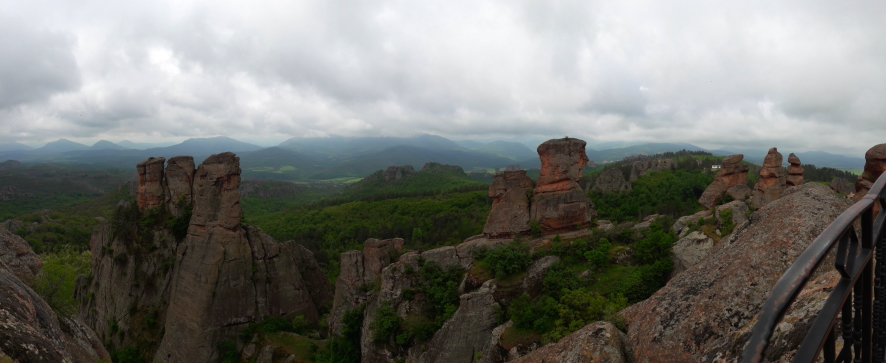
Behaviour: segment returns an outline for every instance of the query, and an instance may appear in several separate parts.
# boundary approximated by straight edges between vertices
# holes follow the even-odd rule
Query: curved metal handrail
[[[882,233],[886,210],[886,172],[878,178],[864,197],[837,217],[807,248],[776,282],[762,308],[742,357],[742,363],[761,363],[774,329],[819,266],[838,242],[836,267],[843,277],[827,300],[794,358],[793,362],[812,362],[823,349],[829,354],[833,355],[833,348],[829,352],[826,342],[833,344],[834,336],[833,328],[839,311],[852,315],[852,305],[847,303],[847,299],[852,295],[853,287],[862,289],[862,297],[855,302],[857,328],[869,331],[856,336],[846,335],[845,328],[853,328],[844,321],[844,337],[855,338],[849,345],[856,345],[856,355],[866,362],[874,361],[871,357],[872,343],[886,346],[886,342],[874,342],[869,332],[874,329],[876,337],[884,333],[877,330],[886,327],[882,322],[873,322],[879,325],[874,327],[870,321],[872,309],[879,320],[886,318],[886,307],[882,301],[884,290],[881,284],[882,266],[878,267],[877,288],[877,308],[871,309],[872,265],[875,241],[879,248],[883,243]],[[861,248],[857,248],[859,244],[853,225],[860,216],[862,227]],[[873,207],[879,201],[881,208],[876,219],[872,218]],[[877,261],[883,259],[884,248],[877,249]],[[875,361],[881,362],[883,358],[881,352]],[[826,356],[825,361],[833,361]]]

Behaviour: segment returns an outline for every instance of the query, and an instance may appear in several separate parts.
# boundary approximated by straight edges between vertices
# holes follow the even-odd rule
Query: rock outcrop
[[[607,194],[617,192],[623,192],[630,191],[632,187],[631,183],[624,179],[623,173],[617,168],[611,168],[601,173],[597,178],[592,188],[592,190]]]
[[[22,238],[4,229],[0,228],[0,261],[10,273],[29,286],[32,286],[35,278],[42,267],[42,262],[36,254],[31,249],[28,243]]]
[[[427,162],[422,168],[419,172],[431,173],[450,172],[461,173],[465,173],[462,167],[455,165],[450,165],[442,164],[435,162]]]
[[[1,163],[0,164],[0,170],[5,170],[10,169],[17,168],[21,166],[21,162],[20,162],[16,160],[7,160]]]
[[[417,173],[411,165],[405,165],[401,166],[390,166],[385,170],[380,170],[370,175],[363,179],[365,181],[376,180],[380,180],[385,182],[389,182],[401,179],[406,176],[411,175]]]
[[[110,361],[110,357],[100,341],[92,331],[73,319],[59,319],[46,302],[24,282],[18,277],[33,278],[40,268],[40,261],[26,243],[4,235],[0,237],[0,316],[0,357],[6,356],[14,362],[93,362],[101,360]],[[9,233],[0,229],[0,234]]]
[[[736,200],[716,207],[716,215],[718,226],[721,230],[724,226],[730,224],[734,226],[739,226],[749,219],[745,216],[749,209],[747,204],[740,200]],[[723,220],[723,215],[728,212],[732,217],[728,220]]]
[[[665,170],[672,170],[674,167],[674,163],[672,159],[654,159],[652,160],[642,160],[633,162],[631,172],[629,179],[632,182],[636,180],[641,176],[647,175],[647,171],[654,172],[659,172]]]
[[[708,209],[712,208],[719,199],[731,188],[738,185],[744,185],[747,181],[747,173],[750,167],[740,162],[744,159],[742,154],[735,154],[724,158],[722,162],[722,167],[719,172],[715,175],[714,180],[705,190],[697,202]]]
[[[165,158],[151,158],[138,164],[137,169],[138,180],[137,199],[138,207],[143,210],[165,204],[164,169]]]
[[[686,216],[681,217],[676,220],[672,226],[672,230],[674,234],[681,238],[685,237],[689,232],[688,226],[697,222],[703,218],[709,218],[713,216],[713,212],[710,210],[703,210],[699,212],[692,215]]]
[[[335,292],[332,309],[329,315],[328,320],[330,334],[339,334],[342,328],[341,320],[346,311],[365,303],[369,295],[364,286],[372,283],[379,284],[378,278],[382,271],[386,267],[402,252],[404,240],[399,238],[382,240],[371,238],[364,242],[364,251],[350,251],[342,253],[340,257],[340,273],[335,285]]]
[[[189,156],[177,156],[169,159],[165,170],[166,200],[167,207],[172,214],[176,216],[181,215],[184,209],[193,204],[191,188],[193,184],[195,169],[193,157]]]
[[[873,184],[886,170],[886,143],[876,145],[868,150],[865,154],[866,161],[862,175],[857,178],[855,186],[855,195],[854,200],[860,200],[869,191]]]
[[[531,206],[530,216],[539,223],[543,232],[549,233],[587,227],[589,223],[596,215],[592,205],[577,182],[581,175],[588,161],[585,151],[586,142],[578,139],[566,138],[562,139],[553,139],[539,145],[537,150],[541,160],[541,169],[536,185]]]
[[[847,195],[854,193],[855,190],[853,185],[848,181],[844,179],[840,178],[835,178],[830,181],[829,185],[831,189],[840,194]]]
[[[760,209],[751,216],[751,223],[739,228],[730,236],[720,241],[713,252],[700,262],[672,278],[666,286],[647,299],[622,311],[629,324],[628,339],[638,363],[667,362],[698,362],[721,338],[733,336],[737,329],[750,323],[758,313],[773,284],[802,251],[817,237],[819,233],[850,205],[849,201],[835,195],[829,188],[817,183],[808,183],[785,191],[780,198]]]
[[[785,171],[782,165],[783,157],[777,150],[778,149],[774,147],[769,149],[760,172],[760,180],[755,184],[752,196],[752,203],[756,208],[760,208],[779,198],[782,192],[786,188]]]
[[[803,175],[804,170],[801,166],[801,161],[795,154],[791,153],[788,158],[788,161],[790,165],[787,170],[787,175],[785,179],[786,187],[790,187],[799,185],[803,184],[804,180]]]
[[[549,344],[538,349],[525,356],[512,361],[514,363],[532,363],[536,362],[555,363],[595,363],[599,362],[616,363],[631,363],[633,355],[625,335],[609,322],[597,322],[588,325],[581,329],[565,337],[556,343]]]
[[[674,243],[671,250],[671,254],[673,261],[673,268],[672,275],[678,274],[697,264],[710,253],[714,245],[714,240],[700,231],[694,231],[679,239]]]
[[[526,174],[525,169],[515,171],[506,171],[496,174],[489,188],[488,197],[493,199],[492,207],[483,230],[484,235],[491,238],[509,238],[518,233],[524,233],[530,230],[530,195],[534,186],[533,182]]]
[[[191,157],[173,157],[164,172],[162,159],[151,159],[139,165],[139,209],[159,207],[159,212],[188,217],[183,210],[192,210],[185,233],[165,224],[142,224],[137,220],[115,220],[115,228],[106,223],[94,232],[90,243],[94,258],[91,278],[80,278],[76,294],[85,323],[93,328],[113,350],[136,345],[144,359],[159,362],[181,362],[212,361],[218,358],[217,343],[222,340],[237,341],[237,335],[251,323],[270,317],[293,317],[299,314],[312,324],[319,320],[319,307],[331,303],[332,295],[324,274],[309,251],[293,242],[277,242],[257,228],[241,224],[239,159],[232,152],[209,156],[194,172]],[[170,199],[157,198],[169,195]]]

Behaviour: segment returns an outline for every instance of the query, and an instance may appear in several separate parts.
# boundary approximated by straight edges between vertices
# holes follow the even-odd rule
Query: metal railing
[[[822,262],[836,245],[835,267],[842,277],[834,287],[793,358],[794,363],[815,361],[821,355],[823,362],[883,363],[886,345],[886,263],[875,263],[886,260],[886,237],[884,231],[886,212],[886,172],[878,179],[863,198],[845,211],[822,232],[784,273],[775,284],[763,306],[740,361],[746,363],[763,362],[765,352],[774,329]],[[840,319],[839,330],[843,345],[840,351],[836,351],[838,315]],[[857,235],[854,223],[860,219],[861,238]],[[872,211],[878,202],[880,207],[876,217]]]

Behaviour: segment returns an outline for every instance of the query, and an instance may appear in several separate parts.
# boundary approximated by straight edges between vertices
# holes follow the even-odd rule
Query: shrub
[[[375,319],[370,325],[370,329],[372,332],[372,338],[374,343],[379,344],[387,343],[392,340],[400,329],[400,327],[402,320],[397,314],[395,310],[391,305],[389,301],[383,301],[375,312]],[[405,345],[405,342],[401,344],[398,345]]]
[[[239,360],[237,348],[234,342],[228,340],[224,340],[219,342],[217,347],[219,352],[220,358],[222,363],[237,363]]]
[[[725,236],[732,233],[732,232],[736,226],[733,220],[733,213],[732,209],[724,209],[719,213],[722,224],[720,228],[720,235]]]
[[[585,252],[584,255],[589,264],[593,267],[600,269],[605,268],[609,263],[609,251],[612,245],[606,238],[601,238],[598,243],[598,247],[592,250]]]
[[[677,240],[674,236],[664,231],[660,224],[653,223],[650,227],[651,233],[646,237],[634,244],[634,255],[639,264],[652,264],[659,260],[669,256],[671,245]]]
[[[527,294],[523,294],[512,302],[508,309],[508,315],[518,328],[529,329],[539,332],[544,332],[550,329],[553,324],[553,320],[557,317],[557,301],[550,297],[544,297],[540,298],[536,301],[532,301]]]
[[[608,298],[602,296],[596,293],[583,290],[566,290],[556,306],[556,310],[559,317],[556,321],[556,327],[544,336],[546,342],[553,342],[572,332],[580,329],[586,325],[596,321],[604,320],[609,321],[617,321],[620,325],[624,325],[618,317],[617,312],[628,306],[628,300],[623,296],[616,294]]]
[[[540,237],[542,234],[542,229],[539,223],[536,219],[531,219],[530,222],[530,234],[534,237]]]
[[[341,334],[333,336],[329,339],[325,351],[317,353],[317,361],[319,363],[345,363],[360,362],[362,358],[361,355],[360,344],[363,321],[363,307],[362,305],[357,308],[346,311],[342,319],[342,327]]]
[[[637,266],[623,279],[619,283],[614,290],[626,297],[631,304],[641,301],[649,297],[659,289],[664,286],[667,281],[667,277],[673,267],[673,263],[670,257],[666,257],[650,265]]]
[[[557,297],[565,289],[575,289],[580,287],[581,282],[574,272],[568,269],[562,261],[552,265],[542,280],[543,291]]]
[[[528,246],[515,239],[505,246],[494,249],[482,248],[475,253],[475,257],[488,265],[491,271],[497,278],[501,278],[517,272],[523,271],[532,261]]]
[[[56,253],[43,254],[40,257],[43,262],[42,268],[34,282],[34,289],[49,305],[57,314],[64,316],[70,316],[77,313],[77,303],[74,298],[74,294],[77,278],[81,275],[88,275],[90,271],[90,262],[91,258],[89,252],[78,252],[71,248],[66,248]]]

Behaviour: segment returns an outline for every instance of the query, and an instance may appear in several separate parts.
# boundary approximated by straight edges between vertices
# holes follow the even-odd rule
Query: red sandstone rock
[[[760,208],[780,197],[782,191],[786,188],[785,171],[782,165],[783,157],[774,146],[768,152],[765,158],[760,173],[760,180],[755,184],[752,199],[752,203],[756,208]]]
[[[526,174],[526,170],[517,170],[515,171],[505,171],[496,175],[488,190],[488,196],[493,199],[492,207],[483,231],[484,235],[491,238],[509,238],[515,234],[530,231],[530,210],[528,193],[532,190],[534,183]]]
[[[167,193],[167,198],[166,203],[168,208],[174,215],[179,216],[184,207],[192,205],[192,187],[195,170],[193,157],[189,156],[176,156],[168,160],[165,172],[165,181]]]
[[[789,156],[788,161],[790,165],[787,170],[787,176],[785,179],[786,183],[786,187],[796,186],[803,184],[804,180],[803,175],[804,170],[801,166],[801,161],[795,154],[791,153]]]
[[[541,362],[550,363],[594,363],[598,362],[617,363],[633,362],[632,354],[625,335],[610,323],[602,321],[590,324],[579,330],[563,338],[556,343],[546,345],[531,353],[510,362],[519,363]]]
[[[855,187],[856,193],[855,200],[859,200],[865,195],[872,185],[886,169],[886,143],[876,145],[867,151],[865,155],[866,161],[862,175],[858,177]]]
[[[747,180],[747,173],[750,167],[740,162],[744,159],[742,154],[734,154],[723,159],[721,170],[715,175],[714,180],[705,190],[697,202],[703,206],[709,209],[713,207],[718,199],[719,199],[731,188],[738,185],[744,185]]]
[[[589,221],[595,217],[596,213],[584,192],[577,183],[588,160],[585,151],[586,142],[577,139],[566,138],[550,140],[540,145],[537,150],[541,160],[540,174],[535,189],[530,211],[530,217],[538,221],[542,229],[546,233],[568,230],[587,226]]]
[[[163,205],[165,201],[164,197],[165,193],[164,184],[164,166],[165,158],[152,158],[137,164],[138,179],[137,202],[141,210]]]

